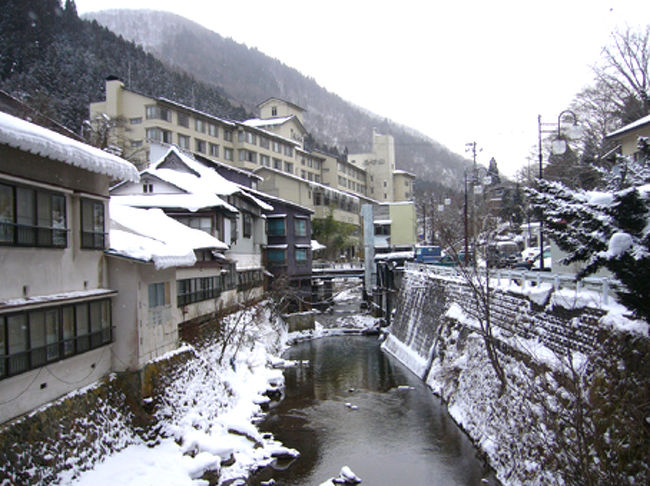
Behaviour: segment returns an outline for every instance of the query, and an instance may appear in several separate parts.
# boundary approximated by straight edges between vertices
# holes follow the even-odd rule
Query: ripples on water
[[[302,456],[283,470],[265,471],[256,477],[253,484],[274,477],[277,485],[316,486],[337,475],[342,466],[347,465],[363,480],[362,484],[375,486],[418,485],[454,486],[463,485],[479,485],[486,473],[473,445],[448,415],[440,400],[433,396],[423,383],[399,363],[381,351],[376,337],[343,336],[315,340],[294,346],[286,354],[286,359],[309,360],[309,364],[286,369],[286,397],[270,413],[262,428],[271,432],[287,446],[298,449]]]

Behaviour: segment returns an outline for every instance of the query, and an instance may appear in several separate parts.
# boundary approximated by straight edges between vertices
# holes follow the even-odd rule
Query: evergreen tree
[[[547,233],[567,255],[565,263],[584,262],[585,266],[577,277],[588,276],[604,266],[617,278],[621,285],[618,295],[620,302],[641,318],[650,323],[650,281],[647,277],[650,273],[650,177],[648,152],[643,152],[637,159],[620,158],[607,183],[609,191],[603,192],[573,190],[558,182],[540,180],[537,189],[531,188],[527,191],[534,205],[544,210]],[[647,145],[647,139],[641,139],[642,147]]]

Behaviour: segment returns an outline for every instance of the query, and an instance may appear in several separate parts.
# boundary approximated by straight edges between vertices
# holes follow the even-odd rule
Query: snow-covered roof
[[[648,115],[620,128],[606,135],[606,138],[614,137],[635,129],[643,126],[650,123],[650,115]]]
[[[257,127],[282,125],[296,116],[292,115],[290,116],[273,118],[265,119],[257,118],[246,120],[242,122],[245,125],[257,128]]]
[[[324,249],[328,248],[326,246],[320,243],[316,240],[311,240],[311,247],[312,251],[316,251]]]
[[[138,172],[134,165],[121,158],[91,146],[3,112],[0,112],[0,143],[37,155],[78,167],[93,172],[106,175],[113,178],[136,182],[140,179]]]
[[[224,124],[234,127],[237,126],[235,122],[221,118],[206,112],[204,112],[178,102],[162,97],[158,97],[160,98],[155,98],[159,101],[191,112],[195,114],[201,115],[205,117]]]
[[[418,177],[414,174],[410,172],[403,170],[402,170],[396,169],[398,170],[394,170],[393,173],[395,175],[403,175],[414,178]]]
[[[175,147],[171,147],[163,157],[141,173],[150,174],[178,187],[188,193],[207,200],[216,198],[219,202],[213,205],[225,207],[231,211],[238,212],[235,207],[222,200],[217,196],[227,196],[238,194],[249,200],[263,210],[272,210],[273,207],[254,196],[244,187],[225,178],[215,170],[185,154]],[[159,168],[172,152],[194,173],[182,172],[173,169]]]
[[[184,209],[193,212],[206,208],[222,207],[234,213],[240,212],[236,208],[214,194],[187,194],[183,193],[173,194],[154,194],[111,195],[111,199],[122,205],[144,208]]]
[[[112,199],[110,203],[110,246],[109,253],[111,254],[153,263],[157,269],[162,269],[177,266],[193,266],[197,261],[193,250],[205,248],[223,250],[228,249],[228,245],[205,232],[188,227],[166,215],[161,209],[141,209],[125,206]]]

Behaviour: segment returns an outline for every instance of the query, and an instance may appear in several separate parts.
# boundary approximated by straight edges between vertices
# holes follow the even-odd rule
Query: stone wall
[[[525,294],[496,289],[492,292],[490,309],[499,364],[504,370],[507,385],[503,389],[485,347],[485,337],[472,319],[478,305],[465,280],[410,270],[406,272],[393,322],[384,349],[398,358],[424,380],[447,404],[449,413],[483,452],[503,484],[520,485],[650,484],[650,426],[645,418],[650,416],[650,342],[646,334],[618,330],[602,319],[604,311],[598,308],[556,305],[556,296],[551,289]],[[463,311],[454,313],[450,311],[455,305]]]
[[[173,368],[194,356],[190,351],[182,351],[163,359],[148,363],[141,372],[114,375],[91,386],[69,394],[35,411],[0,426],[0,484],[15,485],[66,483],[78,472],[92,466],[106,455],[148,438],[150,428],[153,424],[148,403],[143,397],[154,397],[158,393],[164,393],[164,388]]]

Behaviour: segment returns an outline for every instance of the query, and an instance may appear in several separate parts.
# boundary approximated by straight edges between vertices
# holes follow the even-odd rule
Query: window
[[[0,244],[63,248],[67,247],[66,201],[63,194],[43,190],[5,184],[0,184]]]
[[[379,235],[390,236],[390,225],[375,225],[375,235]]]
[[[209,155],[213,157],[219,157],[219,145],[211,143],[209,143]]]
[[[181,112],[177,113],[177,121],[178,125],[187,128],[189,128],[189,118],[188,114],[180,113]]]
[[[254,163],[257,163],[257,153],[248,150],[242,149],[240,150],[239,151],[239,160],[242,161],[246,161]]]
[[[284,148],[284,154],[288,156],[293,156],[293,147],[289,145],[285,145]]]
[[[268,216],[267,222],[267,236],[286,236],[285,221],[285,217],[276,217]]]
[[[218,276],[203,277],[179,280],[177,282],[177,305],[182,306],[193,303],[216,298],[221,294],[222,289],[227,291],[227,288],[224,289],[224,280],[221,275]]]
[[[154,192],[153,185],[152,183],[146,183],[146,182],[142,184],[143,192],[144,193],[152,193]]]
[[[295,218],[294,221],[294,228],[295,236],[303,236],[301,237],[307,236],[307,223],[306,219],[302,218]]]
[[[158,119],[166,121],[171,122],[171,112],[169,109],[157,106],[158,105],[150,105],[146,107],[146,119]]]
[[[157,283],[149,284],[148,289],[149,304],[149,308],[153,308],[168,305],[170,304],[170,286],[169,282],[163,282]]]
[[[277,107],[275,106],[274,105],[271,109],[271,116],[275,117],[276,115],[277,117]]]
[[[202,140],[198,139],[195,139],[195,150],[200,153],[205,153],[206,151],[206,142]]]
[[[320,183],[320,176],[318,175],[314,175],[314,181],[318,183]]]
[[[223,132],[224,140],[232,142],[233,138],[232,134],[232,130],[225,130],[225,128]]]
[[[313,175],[314,177],[313,173],[309,172],[307,174],[309,182],[310,181],[314,180],[313,179]]]
[[[172,135],[171,131],[165,130],[159,128],[153,127],[155,128],[146,128],[146,137],[148,140],[166,143],[172,143]]]
[[[206,124],[203,120],[199,119],[196,119],[195,122],[195,130],[202,133],[205,133],[206,128]]]
[[[143,141],[141,140],[132,140],[130,141],[130,145],[133,149],[134,148],[142,147],[143,143]]]
[[[224,159],[229,161],[233,161],[234,159],[234,153],[233,149],[224,147]]]
[[[273,141],[272,146],[272,150],[277,153],[282,153],[282,144],[278,143],[277,141]]]
[[[267,260],[269,264],[274,265],[281,265],[286,264],[286,250],[282,249],[273,248],[269,248],[267,251]]]
[[[301,173],[301,178],[304,179],[306,179],[306,172],[305,170],[301,170],[300,175]]]
[[[287,172],[293,174],[293,163],[290,163],[285,161],[284,164],[284,168],[285,172]]]
[[[218,137],[219,130],[217,125],[210,123],[208,123],[208,134],[213,137]]]
[[[238,234],[237,223],[237,219],[231,219],[231,234],[230,236],[231,244],[236,242],[237,240]]]
[[[142,123],[142,117],[138,117],[134,118],[131,118],[130,117],[129,122],[131,125],[140,124]]]
[[[296,248],[295,251],[295,256],[296,264],[301,265],[303,265],[307,263],[307,249],[305,248]]]
[[[270,157],[267,155],[260,154],[260,165],[262,165],[268,167],[270,166]]]
[[[274,158],[273,159],[273,168],[276,169],[281,170],[282,168],[282,162],[280,159]]]
[[[268,149],[270,145],[269,141],[270,140],[265,137],[261,136],[259,138],[259,143],[260,147]]]
[[[243,213],[243,236],[246,238],[250,238],[252,234],[252,217],[251,215],[247,213]]]
[[[239,131],[238,134],[238,141],[240,142],[244,142],[251,144],[256,144],[257,136],[254,134],[250,132],[243,131]]]
[[[174,219],[183,224],[192,228],[200,230],[212,235],[216,235],[213,231],[213,218],[210,216],[196,216],[174,216]]]
[[[81,248],[92,249],[104,249],[105,245],[104,218],[104,202],[88,199],[81,199]]]
[[[112,339],[111,326],[110,299],[102,299],[63,306],[54,306],[4,315],[0,315],[0,379],[19,374],[61,359],[110,343]]]
[[[178,134],[178,146],[183,149],[189,149],[190,145],[190,137],[186,135]]]

